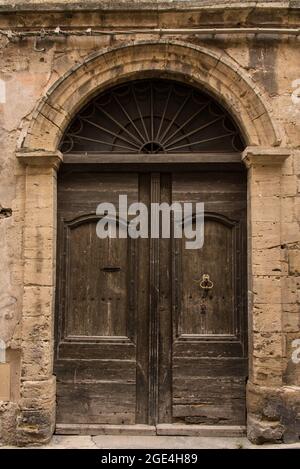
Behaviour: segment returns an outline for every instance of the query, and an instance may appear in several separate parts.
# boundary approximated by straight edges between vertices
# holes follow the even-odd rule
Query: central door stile
[[[172,259],[172,243],[173,233],[172,212],[170,211],[169,218],[166,222],[170,228],[170,238],[160,237],[160,250],[159,269],[160,273],[159,280],[159,302],[158,313],[159,327],[158,354],[159,358],[158,375],[158,418],[157,423],[172,423],[172,277],[171,273]],[[170,173],[161,173],[160,188],[160,201],[171,206],[172,202],[172,182]]]
[[[150,271],[149,267],[150,251],[150,239],[149,236],[146,238],[140,238],[138,245],[139,252],[138,257],[137,305],[138,311],[137,316],[137,356],[136,379],[136,424],[149,424],[149,413],[150,401],[149,397],[150,385],[150,362],[149,357],[150,339],[149,335],[150,307],[149,299],[150,295]],[[144,203],[150,210],[150,195],[151,179],[149,174],[139,174],[139,202]],[[150,222],[150,214],[148,222]]]
[[[149,423],[154,426],[157,422],[158,416],[158,361],[159,325],[158,306],[159,308],[159,289],[160,285],[159,272],[159,256],[160,252],[159,227],[157,223],[159,219],[158,206],[160,202],[160,173],[151,173],[150,180],[150,200],[151,204],[150,219],[150,306],[150,316],[149,339],[150,344],[149,351],[150,351],[149,362]],[[153,236],[155,232],[157,236]]]
[[[171,239],[162,237],[162,218],[159,211],[158,204],[162,203],[171,204],[171,174],[159,173],[141,174],[139,178],[139,200],[148,206],[149,214],[149,235],[147,239],[140,239],[139,246],[140,251],[139,260],[138,301],[138,313],[137,317],[138,323],[137,352],[137,423],[146,423],[153,425],[160,423],[170,423],[172,419],[171,370],[172,339],[171,292]]]

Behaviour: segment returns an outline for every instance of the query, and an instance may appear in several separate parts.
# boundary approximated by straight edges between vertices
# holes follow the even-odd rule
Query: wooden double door
[[[246,272],[246,174],[238,164],[228,171],[221,168],[187,168],[149,171],[145,170],[85,170],[69,167],[60,171],[58,185],[58,238],[55,371],[57,378],[57,423],[62,424],[108,424],[123,425],[190,424],[241,425],[245,423],[245,384],[247,373]],[[119,195],[128,195],[128,204],[140,201],[149,207],[151,203],[205,202],[204,246],[200,249],[186,249],[186,238],[99,238],[95,232],[99,218],[95,213],[98,203],[109,202],[118,207]],[[148,215],[149,233],[153,221]]]

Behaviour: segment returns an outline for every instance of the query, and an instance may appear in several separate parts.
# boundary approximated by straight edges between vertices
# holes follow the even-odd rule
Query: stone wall
[[[189,82],[204,82],[241,121],[250,146],[278,148],[277,154],[266,150],[262,161],[249,150],[244,157],[249,169],[249,230],[251,251],[249,255],[250,377],[248,388],[249,436],[253,441],[293,441],[300,435],[300,364],[291,359],[300,335],[300,101],[300,37],[275,34],[201,35],[176,32],[163,37],[158,32],[146,35],[139,33],[94,35],[92,31],[82,35],[71,34],[66,37],[56,29],[82,31],[88,28],[114,31],[153,28],[253,27],[300,28],[300,2],[186,2],[146,2],[101,2],[101,10],[97,2],[21,2],[1,1],[0,10],[0,94],[0,338],[5,342],[7,368],[0,362],[0,381],[9,380],[9,394],[0,396],[0,439],[23,444],[32,441],[41,442],[49,440],[54,425],[55,384],[52,375],[52,343],[55,241],[55,166],[60,157],[51,153],[42,165],[31,155],[24,166],[24,155],[17,159],[17,150],[55,152],[59,138],[72,115],[92,91],[92,80],[99,87],[100,81],[113,84],[119,75],[130,76],[147,69],[166,75],[169,66]],[[110,50],[117,51],[98,62],[92,67],[93,57]],[[179,42],[194,51],[186,55],[171,45]],[[69,102],[64,100],[64,93],[68,93],[68,75],[74,76]],[[137,45],[147,40],[149,45],[129,51],[123,45]],[[16,33],[39,32],[38,36],[18,38]],[[43,33],[42,29],[58,31],[50,35]],[[208,51],[205,60],[201,58],[200,50]],[[111,72],[103,72],[111,60]],[[281,164],[274,163],[279,154]]]

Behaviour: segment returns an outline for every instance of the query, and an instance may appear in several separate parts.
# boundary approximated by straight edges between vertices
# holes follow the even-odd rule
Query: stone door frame
[[[56,195],[57,171],[64,156],[57,150],[61,138],[67,125],[82,105],[102,90],[118,82],[153,75],[178,79],[203,88],[225,106],[237,121],[248,145],[241,156],[248,169],[248,224],[249,352],[250,359],[247,398],[248,420],[248,437],[257,442],[265,431],[281,432],[281,427],[279,423],[263,415],[264,400],[271,396],[282,396],[286,394],[283,382],[281,361],[283,356],[281,286],[284,273],[281,269],[281,213],[280,204],[281,182],[281,166],[290,153],[289,149],[280,147],[280,135],[272,119],[272,114],[263,93],[235,62],[222,55],[205,48],[175,41],[164,40],[132,43],[92,54],[62,77],[50,88],[38,104],[24,133],[16,156],[24,166],[25,180],[25,214],[23,254],[24,258],[24,287],[22,321],[21,397],[19,405],[20,410],[17,422],[16,441],[20,444],[49,441],[55,429],[55,377],[53,373],[53,349],[56,255]],[[270,236],[275,249],[268,249]]]

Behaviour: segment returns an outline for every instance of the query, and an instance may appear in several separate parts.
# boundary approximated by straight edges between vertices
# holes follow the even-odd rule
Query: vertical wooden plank
[[[156,221],[157,218],[156,213],[159,207],[155,206],[155,210],[151,210],[151,218],[150,227],[151,231],[150,244],[150,326],[149,330],[150,340],[150,350],[149,371],[150,375],[149,398],[149,406],[150,424],[156,424],[158,415],[158,335],[159,321],[158,317],[159,295],[159,238],[155,238],[151,235],[157,230]],[[151,204],[158,204],[160,201],[160,173],[152,173],[151,176],[151,197],[150,195]]]
[[[172,299],[171,276],[171,267],[172,223],[171,226],[171,239],[160,238],[160,252],[159,299],[159,347],[158,351],[159,359],[159,380],[158,384],[159,388],[158,401],[158,423],[171,423],[172,419],[172,406],[171,383],[172,375],[171,371],[172,351]],[[161,174],[161,180],[160,199],[162,203],[166,203],[171,204],[171,174]]]
[[[137,398],[136,419],[136,423],[143,423],[147,424],[149,421],[149,334],[149,300],[150,292],[149,288],[150,274],[149,264],[150,260],[150,243],[149,238],[138,238],[138,262],[137,296],[137,320],[136,335],[137,357],[136,380],[137,385],[136,394]],[[141,174],[139,177],[139,201],[143,203],[150,208],[150,176],[147,174]]]

